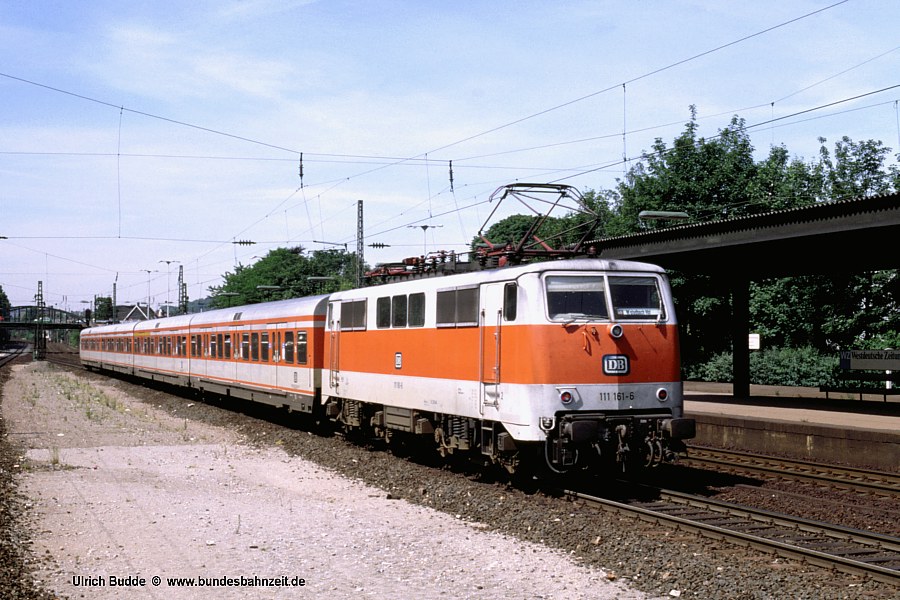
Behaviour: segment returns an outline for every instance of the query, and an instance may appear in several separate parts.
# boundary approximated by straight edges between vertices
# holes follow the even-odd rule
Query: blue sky
[[[364,200],[366,243],[389,243],[391,248],[365,250],[371,265],[439,249],[462,250],[488,217],[490,192],[507,183],[564,181],[581,189],[611,189],[624,172],[623,156],[634,160],[659,137],[668,143],[682,131],[692,104],[697,107],[701,135],[712,136],[737,113],[751,126],[900,84],[900,3],[893,0],[723,2],[719,1],[425,2],[271,1],[75,2],[0,2],[0,237],[0,283],[14,305],[30,303],[41,279],[48,304],[80,310],[95,295],[109,295],[116,281],[119,302],[174,300],[177,269],[182,264],[191,299],[201,297],[238,263],[247,265],[279,246],[334,247],[313,240],[356,246],[356,200]],[[809,161],[818,153],[818,138],[878,139],[895,150],[900,146],[899,87],[749,130],[760,159],[774,143]],[[233,240],[254,240],[254,246],[235,246]],[[449,161],[453,161],[454,187],[450,190]]]

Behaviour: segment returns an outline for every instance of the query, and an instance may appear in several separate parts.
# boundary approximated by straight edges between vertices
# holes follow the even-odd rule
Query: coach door
[[[274,374],[273,379],[273,385],[277,387],[285,386],[289,380],[287,375],[283,369],[284,365],[283,358],[283,333],[285,329],[285,325],[280,323],[278,324],[267,324],[266,329],[269,355],[268,359],[273,367],[271,370]]]
[[[479,312],[480,326],[479,339],[480,353],[480,379],[481,413],[484,414],[487,408],[498,408],[500,399],[501,367],[501,327],[503,316],[504,283],[494,283],[481,286],[480,292],[480,308]]]
[[[327,321],[328,334],[329,338],[327,362],[328,360],[329,380],[328,385],[332,393],[336,393],[336,389],[340,380],[340,365],[339,357],[341,325],[341,302],[330,302],[328,306]]]

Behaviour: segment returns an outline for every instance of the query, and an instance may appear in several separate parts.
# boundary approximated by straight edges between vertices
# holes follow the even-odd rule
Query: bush
[[[823,385],[833,385],[839,364],[838,356],[824,355],[814,348],[808,346],[799,348],[775,348],[750,353],[750,379],[753,384],[789,386],[817,387]],[[729,351],[715,356],[705,363],[685,367],[685,376],[689,379],[703,381],[733,382],[732,356]]]

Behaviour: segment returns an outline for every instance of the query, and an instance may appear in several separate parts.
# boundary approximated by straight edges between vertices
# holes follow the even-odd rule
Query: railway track
[[[843,466],[828,465],[799,460],[765,456],[738,451],[691,446],[689,450],[689,456],[680,460],[678,464],[701,467],[712,466],[720,470],[750,472],[774,477],[814,483],[840,489],[886,497],[900,497],[900,475],[879,471],[875,471]]]
[[[0,367],[4,366],[25,354],[29,347],[29,345],[25,343],[11,343],[0,349]]]
[[[728,541],[791,558],[803,560],[814,565],[857,575],[868,576],[875,580],[896,585],[900,583],[900,538],[867,532],[728,503],[668,490],[653,490],[655,500],[625,503],[567,490],[564,494],[572,499],[578,499],[593,507],[638,517],[643,520],[674,527],[715,539]]]

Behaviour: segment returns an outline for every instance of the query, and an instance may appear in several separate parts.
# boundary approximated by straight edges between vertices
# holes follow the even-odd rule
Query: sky
[[[96,296],[110,296],[115,283],[118,304],[175,301],[179,267],[192,300],[203,297],[238,265],[251,265],[274,248],[303,246],[306,250],[356,248],[358,201],[363,200],[365,260],[372,265],[439,250],[463,251],[482,226],[529,208],[505,201],[494,215],[493,191],[509,183],[565,183],[581,191],[611,189],[657,137],[670,145],[696,109],[700,136],[712,137],[736,115],[744,119],[759,160],[781,144],[797,159],[814,160],[825,137],[830,148],[841,138],[880,140],[895,153],[900,145],[900,3],[895,0],[759,0],[755,2],[688,0],[459,1],[455,2],[303,0],[90,1],[0,0],[0,285],[14,306],[32,304],[40,280],[46,304],[79,312]]]

